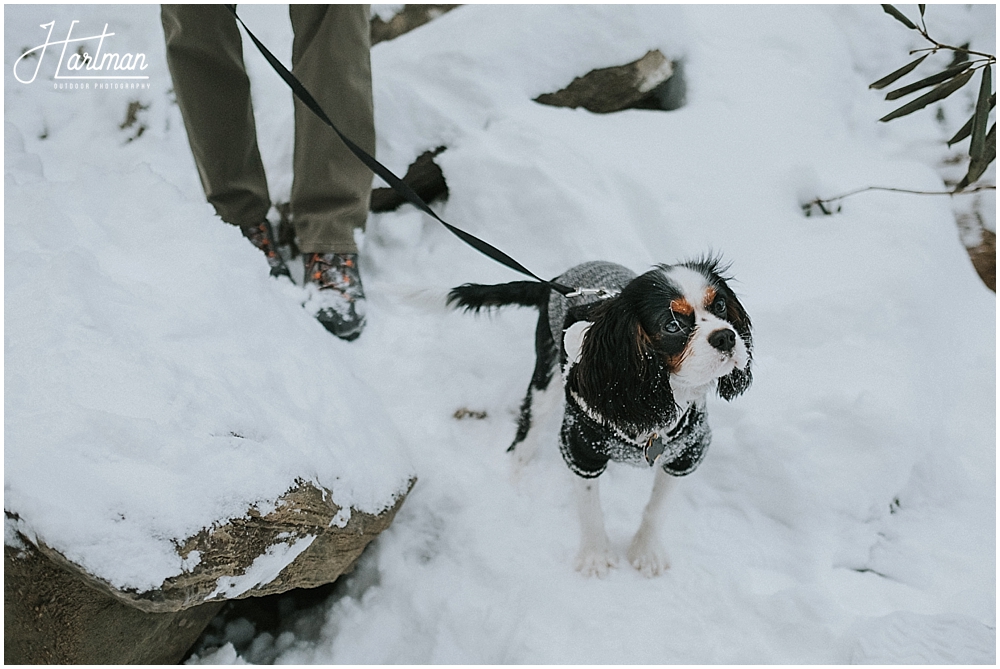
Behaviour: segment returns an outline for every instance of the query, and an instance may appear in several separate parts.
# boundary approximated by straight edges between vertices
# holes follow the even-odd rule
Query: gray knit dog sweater
[[[573,472],[584,478],[596,478],[606,469],[608,461],[622,462],[640,466],[649,466],[643,447],[639,442],[640,435],[627,435],[627,439],[597,416],[591,415],[567,392],[567,403],[561,434],[560,449],[564,459]],[[711,441],[711,435],[703,402],[696,402],[687,408],[673,426],[663,426],[663,432],[658,434],[664,450],[657,462],[669,475],[682,476],[692,472],[700,464]],[[635,278],[636,274],[623,266],[604,261],[592,261],[575,266],[554,280],[560,284],[576,288],[602,288],[617,293]],[[562,350],[567,314],[571,308],[592,303],[604,298],[594,294],[585,294],[567,298],[553,291],[550,295],[548,307],[549,326],[557,349]]]

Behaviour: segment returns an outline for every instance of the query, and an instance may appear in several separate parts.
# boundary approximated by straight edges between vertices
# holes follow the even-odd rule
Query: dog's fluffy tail
[[[512,305],[539,308],[546,304],[549,288],[544,284],[533,281],[517,281],[508,283],[492,285],[472,284],[466,284],[452,289],[448,294],[447,304],[453,308],[463,308],[467,311],[479,312],[483,308],[489,309]]]

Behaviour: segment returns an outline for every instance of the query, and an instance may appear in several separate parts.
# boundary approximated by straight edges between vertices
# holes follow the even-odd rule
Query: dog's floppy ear
[[[747,363],[743,369],[736,369],[719,379],[717,391],[722,398],[728,401],[740,395],[748,389],[752,381],[752,328],[750,319],[746,311],[733,292],[723,280],[722,287],[725,293],[726,305],[726,320],[731,323],[745,345],[747,353]]]
[[[580,337],[579,360],[569,371],[567,382],[569,389],[577,393],[595,413],[624,429],[637,432],[649,430],[669,422],[675,417],[677,409],[669,383],[669,372],[661,356],[654,352],[652,344],[637,315],[619,296],[599,304],[588,316],[590,324],[574,333],[571,325],[565,336],[567,350],[573,337]]]

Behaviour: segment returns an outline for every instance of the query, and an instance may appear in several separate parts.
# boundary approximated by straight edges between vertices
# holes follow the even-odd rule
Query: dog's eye
[[[726,313],[726,302],[724,298],[720,297],[715,300],[712,306],[712,311],[718,316],[724,316]]]
[[[671,321],[664,326],[664,330],[669,333],[674,334],[678,333],[681,330],[681,326],[675,321]]]

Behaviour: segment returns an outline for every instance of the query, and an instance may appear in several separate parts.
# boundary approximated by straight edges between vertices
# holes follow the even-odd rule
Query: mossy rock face
[[[415,480],[411,480],[408,488],[382,513],[346,512],[330,502],[329,492],[302,482],[279,499],[274,510],[264,515],[252,510],[246,515],[200,532],[178,545],[178,554],[187,560],[197,551],[198,562],[189,571],[166,580],[159,589],[144,592],[122,591],[82,570],[52,548],[23,539],[23,548],[5,546],[5,662],[9,664],[52,663],[66,664],[177,663],[227,600],[275,594],[298,588],[312,588],[332,582],[351,569],[366,546],[390,524]]]

